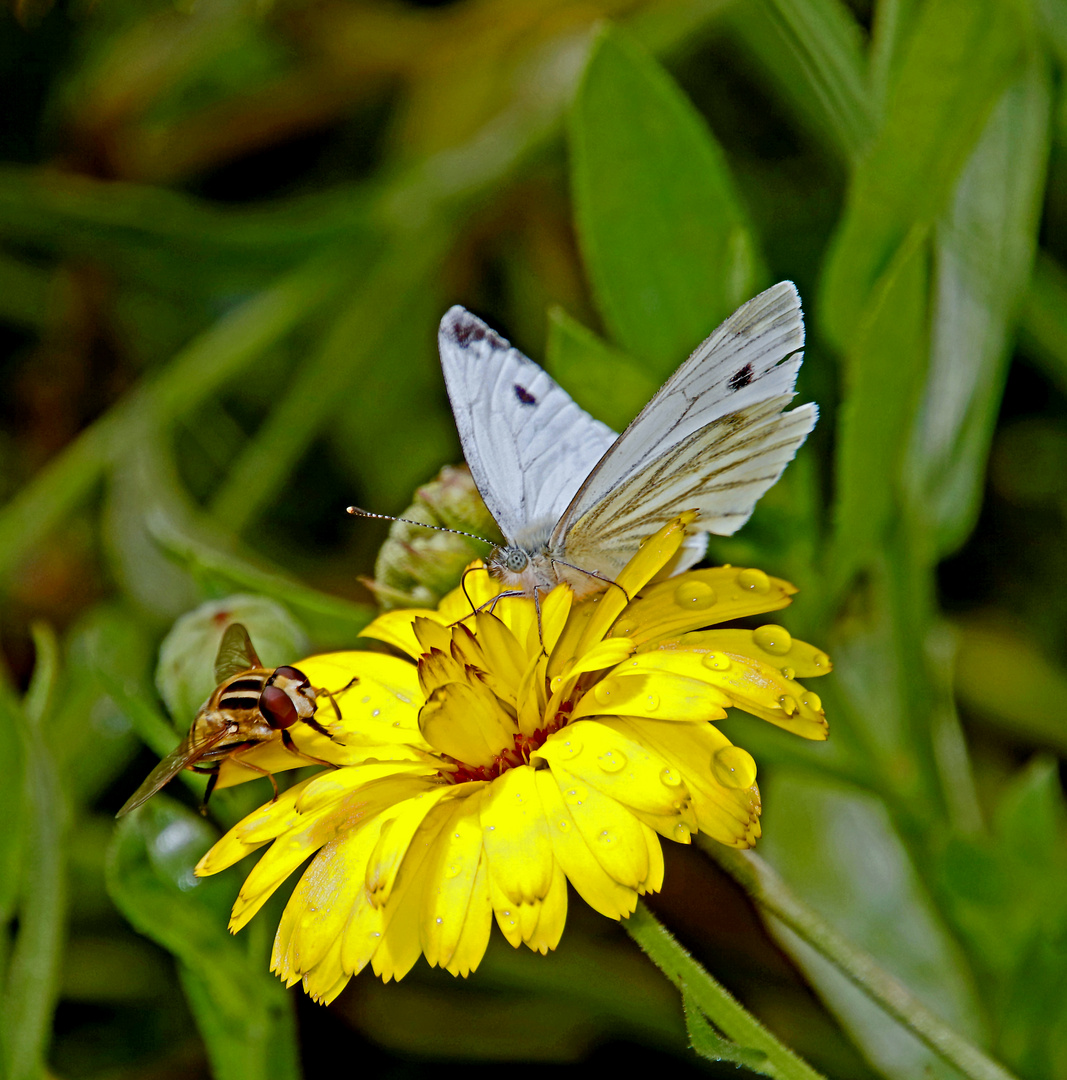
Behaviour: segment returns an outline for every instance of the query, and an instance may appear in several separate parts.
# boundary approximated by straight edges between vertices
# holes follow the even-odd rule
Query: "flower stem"
[[[622,923],[631,936],[674,985],[682,992],[687,1004],[695,1007],[735,1044],[739,1053],[733,1060],[740,1060],[745,1051],[756,1051],[760,1060],[749,1067],[778,1080],[821,1080],[820,1075],[778,1040],[729,993],[717,980],[701,967],[647,908],[639,901],[636,912]]]
[[[813,910],[796,897],[770,865],[752,852],[736,852],[712,841],[700,843],[701,848],[741,885],[763,912],[776,918],[829,961],[872,1000],[946,1061],[974,1080],[1015,1080],[1014,1076],[939,1018],[894,977],[879,966],[871,956],[847,942]]]

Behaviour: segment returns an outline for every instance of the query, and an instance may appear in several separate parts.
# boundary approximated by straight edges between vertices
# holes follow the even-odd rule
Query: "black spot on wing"
[[[509,349],[509,343],[479,319],[468,312],[464,311],[452,321],[451,332],[452,336],[458,345],[465,348],[485,339],[493,349]]]
[[[514,391],[517,399],[521,404],[529,406],[537,404],[536,397],[519,384],[514,384]]]
[[[752,363],[748,363],[731,376],[728,382],[728,386],[731,391],[736,391],[750,384],[753,379],[753,367]]]

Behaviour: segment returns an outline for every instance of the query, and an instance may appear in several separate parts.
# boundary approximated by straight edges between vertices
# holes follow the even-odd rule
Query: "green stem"
[[[872,1000],[946,1061],[972,1080],[1015,1080],[1014,1076],[940,1019],[894,977],[879,966],[872,957],[849,943],[835,931],[812,909],[795,896],[777,873],[760,857],[750,852],[740,853],[711,841],[701,840],[700,847],[741,885],[763,912],[776,918],[829,961]]]
[[[759,1066],[760,1071],[779,1080],[820,1080],[820,1075],[779,1041],[728,992],[721,984],[705,971],[643,904],[639,903],[635,913],[623,923],[629,934],[676,987],[722,1032],[740,1048],[757,1050],[766,1056]]]

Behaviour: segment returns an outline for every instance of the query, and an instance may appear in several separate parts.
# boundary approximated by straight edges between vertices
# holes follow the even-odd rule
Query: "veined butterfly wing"
[[[593,469],[556,524],[549,547],[555,558],[614,578],[648,534],[686,509],[700,511],[695,527],[722,535],[730,535],[748,520],[759,498],[778,478],[817,421],[817,406],[808,404],[786,413],[782,411],[792,398],[805,338],[800,299],[792,282],[781,282],[743,305],[703,342],[670,378]]]
[[[476,317],[457,304],[447,312],[440,323],[439,344],[443,372],[464,455],[483,500],[509,543],[523,544],[546,539],[582,483],[615,440],[616,433],[581,409],[550,376]]]

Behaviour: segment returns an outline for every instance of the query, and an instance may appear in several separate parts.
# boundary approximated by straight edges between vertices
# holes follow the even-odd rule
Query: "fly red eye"
[[[299,718],[295,705],[289,696],[280,688],[273,686],[267,686],[263,691],[259,700],[259,710],[271,728],[276,729],[285,729],[293,725]]]
[[[280,676],[298,683],[302,687],[309,686],[309,679],[300,670],[286,666],[276,668],[272,676],[272,681]]]

